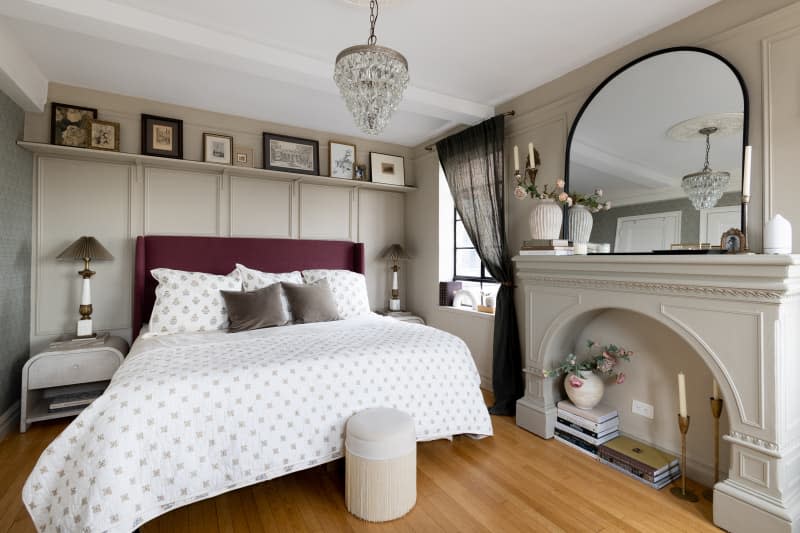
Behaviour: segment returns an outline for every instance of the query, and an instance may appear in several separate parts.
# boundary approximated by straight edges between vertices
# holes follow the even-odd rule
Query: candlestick
[[[752,146],[745,146],[744,155],[743,180],[742,183],[742,195],[750,197],[751,179],[751,170],[752,150]]]
[[[697,502],[699,499],[695,493],[686,489],[686,435],[689,429],[690,417],[686,416],[681,416],[679,413],[678,418],[678,423],[681,435],[681,456],[680,460],[681,476],[681,487],[672,487],[670,492],[675,496],[686,501]],[[683,376],[682,372],[679,376]]]
[[[685,376],[683,372],[679,372],[678,377],[679,403],[679,415],[683,418],[688,418],[687,405],[686,399]]]
[[[720,448],[719,444],[720,436],[720,420],[723,404],[723,399],[717,396],[710,398],[710,405],[713,418],[714,450],[714,482],[711,488],[703,492],[703,496],[707,499],[713,501],[713,493],[714,487],[719,481],[719,460]]]
[[[519,150],[517,145],[514,145],[513,149],[514,159],[514,168],[516,172],[518,172],[520,168],[519,159]]]

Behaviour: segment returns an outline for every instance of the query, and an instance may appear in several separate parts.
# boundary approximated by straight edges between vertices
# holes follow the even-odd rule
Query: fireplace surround
[[[645,315],[680,336],[704,362],[720,385],[731,429],[722,439],[732,448],[728,477],[714,487],[714,524],[731,532],[800,532],[800,314],[800,256],[734,255],[682,256],[639,255],[635,256],[608,256],[515,257],[518,282],[524,294],[523,338],[524,342],[525,396],[517,402],[517,424],[546,439],[553,436],[556,417],[556,404],[562,397],[561,379],[544,378],[541,370],[553,367],[562,356],[574,349],[575,334],[599,314],[610,309],[623,309]]]

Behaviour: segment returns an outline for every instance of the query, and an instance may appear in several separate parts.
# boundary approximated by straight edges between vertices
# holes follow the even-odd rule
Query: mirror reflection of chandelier
[[[370,35],[366,45],[352,46],[340,52],[336,59],[334,79],[359,129],[368,134],[377,135],[386,127],[392,114],[400,103],[403,93],[409,82],[408,63],[404,56],[395,50],[376,44],[375,27],[378,15],[378,0],[370,0]]]
[[[701,171],[689,174],[683,177],[681,186],[696,209],[707,209],[715,206],[724,193],[730,181],[730,173],[725,171],[716,171],[711,168],[709,163],[710,145],[710,136],[718,131],[718,127],[705,127],[697,131],[706,138],[706,151],[704,167]]]

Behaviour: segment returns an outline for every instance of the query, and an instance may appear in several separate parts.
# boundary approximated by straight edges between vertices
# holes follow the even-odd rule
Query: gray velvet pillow
[[[287,316],[281,299],[282,291],[280,283],[276,283],[257,290],[245,292],[239,291],[220,291],[224,299],[228,312],[230,323],[228,331],[232,333],[251,330],[284,325],[290,320]]]
[[[336,303],[327,281],[323,279],[312,284],[297,284],[281,282],[285,294],[295,323],[308,323],[339,320],[339,316]]]

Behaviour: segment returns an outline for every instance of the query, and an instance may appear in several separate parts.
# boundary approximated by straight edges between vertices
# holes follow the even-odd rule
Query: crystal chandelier
[[[706,136],[706,152],[704,170],[684,176],[682,180],[682,188],[697,210],[710,208],[714,207],[723,194],[730,181],[730,173],[723,171],[715,171],[711,169],[709,164],[710,142],[710,135],[718,131],[717,127],[706,127],[699,130],[699,134]]]
[[[349,110],[354,117],[356,125],[364,132],[373,135],[379,134],[386,126],[392,114],[396,109],[409,82],[408,65],[404,56],[395,50],[376,45],[375,26],[378,15],[378,0],[370,0],[370,35],[366,45],[357,45],[345,49],[337,55],[334,75],[334,79]]]

